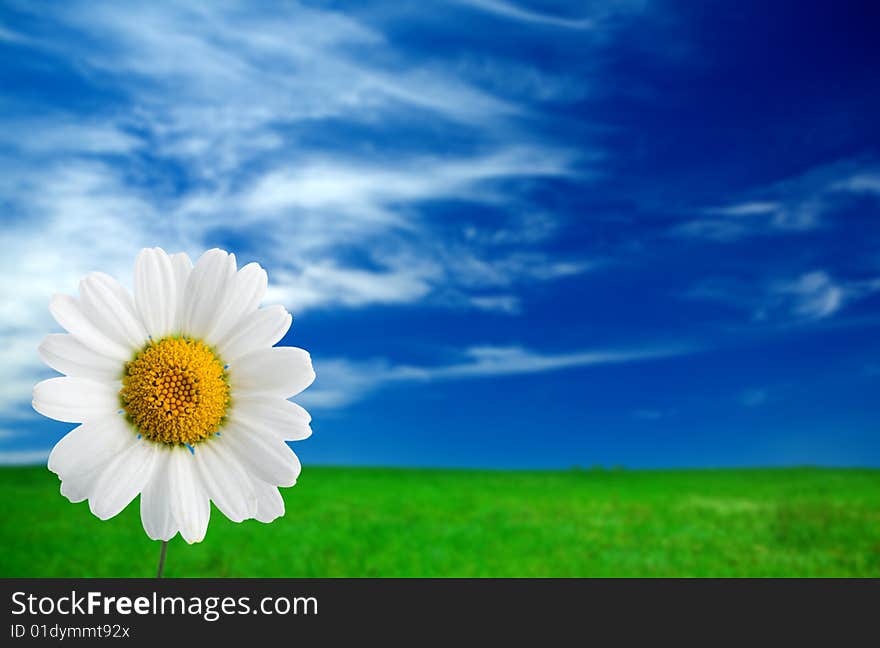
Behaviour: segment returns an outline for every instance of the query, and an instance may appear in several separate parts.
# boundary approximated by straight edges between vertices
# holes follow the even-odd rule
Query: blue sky
[[[44,3],[5,1],[0,7],[0,184],[3,316],[0,322],[0,460],[5,463],[40,461],[70,425],[43,420],[30,409],[31,386],[52,373],[39,365],[35,346],[55,326],[46,308],[53,292],[75,293],[80,276],[99,269],[130,283],[134,256],[145,245],[192,254],[219,245],[270,271],[270,302],[283,303],[295,316],[285,343],[310,349],[319,379],[298,401],[313,413],[315,434],[295,447],[305,463],[505,467],[629,466],[634,467],[817,464],[880,466],[880,120],[880,49],[868,3],[662,2],[547,3],[480,0],[440,3]]]

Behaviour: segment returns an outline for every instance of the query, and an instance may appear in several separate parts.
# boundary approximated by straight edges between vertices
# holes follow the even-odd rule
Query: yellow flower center
[[[214,435],[221,426],[229,404],[229,388],[224,365],[213,351],[203,342],[183,337],[167,337],[150,343],[126,364],[120,398],[128,419],[146,439],[171,445],[194,444]]]

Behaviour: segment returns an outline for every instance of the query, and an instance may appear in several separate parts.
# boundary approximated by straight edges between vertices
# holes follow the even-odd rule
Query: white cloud
[[[495,185],[502,182],[508,187],[523,178],[571,176],[572,157],[566,152],[521,148],[504,148],[491,155],[472,157],[421,157],[387,166],[337,158],[292,163],[269,171],[234,193],[190,194],[176,213],[188,222],[196,221],[206,228],[213,224],[230,227],[230,218],[240,225],[265,225],[265,235],[275,247],[264,252],[275,260],[272,297],[298,309],[332,306],[358,307],[376,304],[412,303],[435,295],[439,303],[457,306],[471,305],[482,310],[494,306],[513,315],[512,300],[489,302],[483,294],[469,295],[471,289],[506,288],[523,283],[550,281],[588,271],[595,264],[581,259],[553,259],[541,252],[527,250],[551,236],[556,227],[547,215],[529,219],[514,214],[511,226],[528,223],[522,235],[489,236],[474,228],[463,242],[450,241],[435,230],[437,226],[420,217],[417,209],[422,202],[451,198],[504,206],[516,197],[509,190],[502,194]],[[375,267],[371,269],[345,267],[336,256],[344,245],[362,249]]]
[[[34,40],[18,32],[8,29],[0,24],[0,41],[18,45],[30,45],[34,44]]]
[[[544,149],[508,148],[489,155],[464,158],[415,157],[396,164],[377,165],[375,161],[347,162],[339,159],[323,161],[294,161],[263,176],[241,196],[225,196],[220,199],[226,202],[232,201],[250,214],[273,213],[290,209],[346,211],[379,218],[387,217],[389,206],[403,202],[415,202],[453,196],[492,202],[499,197],[486,185],[492,181],[573,175],[570,153]]]
[[[585,178],[583,155],[539,144],[514,121],[524,110],[470,79],[462,67],[417,62],[371,25],[332,11],[285,4],[269,16],[256,16],[247,4],[185,5],[167,2],[132,6],[67,3],[47,12],[21,4],[15,11],[41,11],[33,35],[2,31],[0,38],[57,60],[58,69],[114,98],[84,113],[26,109],[0,133],[0,190],[8,217],[1,232],[0,286],[6,303],[0,333],[0,411],[9,416],[28,407],[32,383],[48,374],[37,359],[36,348],[45,333],[58,330],[46,309],[53,292],[75,294],[80,277],[99,269],[130,285],[133,261],[140,247],[157,245],[194,256],[217,241],[218,231],[238,239],[258,238],[259,259],[271,275],[270,301],[283,301],[297,315],[310,308],[349,308],[422,302],[516,315],[523,306],[516,290],[522,285],[553,280],[590,270],[590,260],[550,256],[538,246],[560,234],[557,221],[522,200],[522,188],[540,178]],[[419,123],[450,128],[468,145],[438,156],[418,149],[316,143],[309,138],[325,119],[364,127]],[[448,237],[447,223],[426,218],[423,207],[445,199],[487,205],[502,216],[472,239]]]
[[[732,242],[753,236],[786,234],[811,231],[827,225],[828,216],[846,202],[847,194],[880,193],[880,175],[874,167],[857,158],[812,168],[801,174],[771,185],[754,189],[750,194],[755,197],[742,201],[702,208],[696,218],[690,217],[672,227],[670,233],[674,236]]]
[[[362,361],[358,362],[342,359],[322,359],[313,357],[316,375],[316,380],[306,391],[296,397],[296,401],[311,410],[330,410],[343,408],[366,397],[370,393],[381,388],[395,379],[396,371],[384,360]]]
[[[99,163],[70,163],[39,170],[24,165],[4,165],[0,186],[13,188],[5,195],[15,196],[25,217],[6,225],[0,232],[0,246],[4,251],[0,269],[0,290],[4,296],[4,318],[0,326],[0,411],[13,416],[12,406],[28,407],[32,383],[48,373],[38,360],[36,349],[43,335],[58,328],[48,313],[48,302],[55,292],[76,293],[78,280],[88,272],[100,269],[127,279],[137,250],[155,240],[148,228],[164,229],[163,221],[151,205],[123,186],[115,171]]]
[[[143,116],[160,124],[158,146],[186,143],[197,151],[207,144],[211,149],[242,146],[251,135],[276,122],[305,121],[337,116],[368,119],[378,113],[401,108],[426,110],[448,119],[487,125],[495,116],[516,113],[518,108],[445,71],[408,65],[379,31],[340,13],[288,4],[262,16],[249,11],[246,4],[227,3],[204,6],[175,3],[153,3],[129,8],[113,4],[89,5],[87,10],[73,4],[52,11],[54,17],[103,44],[100,50],[80,41],[46,44],[83,65],[126,85],[142,99],[138,104]]]
[[[496,311],[509,314],[518,314],[521,310],[521,302],[519,298],[513,295],[487,295],[485,296],[476,296],[470,298],[470,303],[478,309],[488,311]]]
[[[298,402],[315,409],[342,408],[389,384],[408,382],[424,382],[486,378],[504,376],[536,374],[580,367],[633,363],[680,355],[693,352],[693,347],[680,345],[653,348],[596,350],[556,353],[545,353],[518,346],[478,346],[464,350],[457,361],[439,365],[425,366],[394,364],[385,359],[356,362],[340,359],[315,360],[317,379],[310,389],[297,398]]]
[[[832,315],[842,307],[846,293],[844,288],[832,280],[828,274],[822,271],[814,271],[800,276],[792,280],[776,282],[770,288],[771,294],[785,299],[789,311],[798,318],[811,319],[820,319]]]
[[[701,210],[704,215],[697,219],[686,221],[673,227],[671,231],[673,235],[726,242],[737,241],[749,236],[809,231],[819,226],[823,205],[819,199],[810,199],[788,204],[770,201],[754,201],[718,207],[712,207]]]
[[[520,347],[506,347],[482,346],[469,348],[464,353],[466,361],[430,369],[427,375],[431,378],[461,378],[536,373],[585,366],[626,363],[679,355],[688,350],[683,347],[649,348],[630,350],[609,350],[570,352],[558,354],[547,354]]]
[[[47,461],[51,448],[30,450],[0,450],[0,466],[44,464]]]
[[[777,202],[759,201],[752,201],[743,203],[729,205],[721,207],[711,207],[704,210],[705,213],[727,216],[744,216],[770,214],[777,212],[782,206]]]
[[[458,0],[464,4],[502,17],[535,25],[541,25],[576,30],[588,30],[596,27],[596,21],[588,18],[567,18],[539,12],[528,9],[513,3],[502,0]]]
[[[409,303],[418,301],[433,290],[430,280],[436,276],[430,265],[399,267],[377,271],[343,268],[337,266],[328,261],[308,264],[297,274],[279,272],[272,276],[273,282],[266,300],[295,306],[298,311],[317,306],[340,306],[353,307]]]
[[[833,189],[840,191],[846,191],[856,193],[865,193],[880,194],[880,171],[872,170],[855,174],[850,177],[833,184]]]
[[[557,217],[545,212],[530,212],[520,214],[515,214],[508,225],[504,227],[481,228],[471,224],[465,226],[462,233],[467,241],[481,245],[512,246],[527,244],[537,244],[552,238],[559,233],[561,226]],[[557,175],[564,175],[564,164]]]
[[[147,194],[127,186],[113,166],[95,161],[79,161],[42,170],[10,168],[3,182],[9,184],[25,212],[39,214],[38,218],[23,220],[0,232],[0,243],[5,251],[0,282],[6,301],[6,316],[0,331],[0,410],[13,417],[13,407],[27,408],[33,383],[50,373],[39,362],[35,350],[44,334],[58,329],[48,313],[47,305],[54,292],[76,293],[79,278],[98,268],[130,285],[133,260],[141,246],[158,245],[196,255],[204,246],[205,232],[219,221],[182,217],[169,201],[165,209]],[[516,314],[522,305],[514,294],[488,295],[481,291],[495,287],[509,288],[523,281],[544,281],[588,270],[589,263],[552,260],[542,254],[513,251],[490,261],[481,256],[482,245],[450,246],[393,218],[379,223],[355,218],[339,227],[329,227],[318,217],[305,216],[298,223],[276,222],[273,234],[277,249],[266,248],[266,258],[260,259],[270,270],[272,281],[267,301],[286,303],[296,314],[313,307],[339,306],[355,308],[367,305],[413,303],[424,299],[439,287],[459,286],[460,293],[444,296],[439,303]],[[334,258],[335,248],[349,240],[375,240],[379,268],[368,270],[340,265]],[[476,371],[477,366],[467,366],[457,371]],[[467,296],[470,289],[483,293]]]
[[[833,277],[825,270],[813,270],[796,276],[750,282],[725,278],[715,278],[702,281],[692,288],[685,296],[689,298],[714,301],[749,313],[753,322],[786,323],[806,323],[828,319],[838,314],[845,306],[880,291],[880,278],[862,279],[843,279]]]
[[[0,132],[0,143],[23,153],[33,155],[55,157],[66,154],[95,154],[118,155],[129,154],[144,146],[144,140],[125,131],[120,124],[105,123],[77,122],[68,115],[59,114],[52,116],[44,116],[4,120],[5,127]],[[28,133],[27,138],[20,135],[24,132]]]

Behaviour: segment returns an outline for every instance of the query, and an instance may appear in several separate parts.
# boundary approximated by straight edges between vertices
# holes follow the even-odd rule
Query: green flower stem
[[[160,556],[158,565],[157,574],[156,578],[162,578],[163,571],[165,562],[168,543],[167,541],[163,541],[162,543]]]

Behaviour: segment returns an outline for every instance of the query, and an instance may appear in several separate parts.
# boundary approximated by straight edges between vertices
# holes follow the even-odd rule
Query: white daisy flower
[[[116,516],[140,493],[141,520],[149,538],[166,541],[178,533],[189,543],[202,541],[207,531],[211,502],[234,523],[251,518],[268,523],[284,514],[284,504],[277,486],[293,486],[300,472],[300,463],[286,442],[308,438],[310,415],[288,399],[308,387],[315,378],[309,354],[300,348],[273,346],[286,334],[293,319],[283,306],[258,307],[267,289],[267,273],[255,262],[237,270],[235,256],[217,248],[204,253],[194,267],[186,254],[169,255],[160,248],[144,249],[135,261],[134,297],[111,276],[95,272],[81,280],[78,299],[65,295],[54,295],[49,311],[68,334],[49,334],[38,349],[43,362],[65,375],[40,382],[33,390],[33,408],[52,419],[81,424],[60,440],[49,456],[48,467],[61,478],[61,493],[74,503],[88,499],[91,512],[102,520]]]

